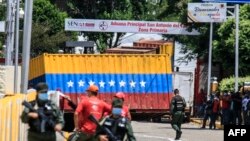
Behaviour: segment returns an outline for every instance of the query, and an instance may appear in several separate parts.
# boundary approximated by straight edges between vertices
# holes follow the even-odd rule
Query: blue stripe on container
[[[46,74],[31,80],[30,82],[34,84],[38,84],[37,83],[42,81],[48,83],[51,90],[55,90],[55,89],[59,88],[65,93],[84,93],[88,86],[89,86],[89,82],[91,81],[95,82],[95,85],[98,85],[100,94],[101,93],[115,93],[119,91],[122,91],[126,93],[171,93],[172,91],[172,75],[170,74]],[[119,83],[123,81],[126,83],[124,87],[121,87]],[[105,83],[103,88],[99,85],[101,81]],[[84,86],[80,86],[79,83],[81,80],[84,82]],[[112,82],[110,81],[114,81],[114,86],[111,86],[109,82]],[[71,82],[73,83],[73,87],[72,87],[68,84]],[[143,86],[143,82],[146,82],[144,88]],[[131,86],[132,84],[133,82],[135,87]]]

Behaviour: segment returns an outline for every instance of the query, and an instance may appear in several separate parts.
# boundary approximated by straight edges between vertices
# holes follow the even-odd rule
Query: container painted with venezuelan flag
[[[93,84],[97,85],[99,88],[99,97],[108,103],[112,101],[113,95],[117,92],[124,92],[126,95],[125,103],[132,109],[139,110],[146,109],[169,109],[169,102],[172,96],[172,71],[170,58],[168,54],[160,55],[150,55],[146,54],[142,55],[120,55],[111,54],[95,55],[55,54],[45,54],[31,60],[29,79],[31,83],[36,84],[39,82],[44,82],[48,83],[50,90],[60,89],[64,93],[68,95],[76,102],[79,97],[84,94],[86,89]],[[67,106],[63,108],[67,108]]]

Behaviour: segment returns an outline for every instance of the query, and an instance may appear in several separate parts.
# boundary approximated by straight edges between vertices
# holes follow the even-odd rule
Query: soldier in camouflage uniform
[[[28,134],[28,141],[56,141],[56,136],[55,132],[57,131],[61,131],[63,127],[64,123],[63,115],[59,108],[53,103],[48,99],[47,90],[48,92],[48,87],[46,83],[40,83],[36,85],[37,97],[35,101],[30,102],[31,106],[36,110],[32,112],[29,108],[25,108],[21,116],[21,119],[23,123],[28,123],[30,128],[29,127]],[[43,115],[45,115],[46,119],[48,119],[44,127],[45,128],[40,127],[42,126],[42,120],[41,115],[36,111],[42,111]]]
[[[184,115],[185,114],[184,111],[186,106],[186,102],[185,102],[184,98],[179,95],[179,91],[180,90],[176,89],[174,91],[175,96],[173,97],[171,101],[170,110],[172,117],[172,121],[171,123],[172,127],[176,132],[176,138],[175,138],[176,140],[180,139],[182,133],[181,128],[181,124],[183,123]]]

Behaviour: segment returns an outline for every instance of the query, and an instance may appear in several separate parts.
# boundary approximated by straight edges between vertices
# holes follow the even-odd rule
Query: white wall
[[[0,66],[0,93],[3,94],[13,94],[14,92],[14,66]],[[17,68],[19,69],[18,76],[18,88],[17,90],[19,94],[20,92],[20,86],[21,78],[20,80],[21,76],[21,67]]]

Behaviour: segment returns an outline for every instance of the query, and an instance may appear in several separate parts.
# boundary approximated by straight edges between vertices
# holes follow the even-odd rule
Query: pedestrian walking
[[[202,129],[206,128],[206,123],[209,118],[210,120],[210,125],[212,125],[211,118],[212,120],[212,114],[213,106],[213,102],[210,98],[209,100],[207,100],[205,108],[205,112],[203,120],[203,123],[201,128],[204,128]]]
[[[209,129],[216,129],[216,121],[218,117],[220,110],[220,105],[219,94],[216,94],[213,99],[212,104],[212,109],[211,118],[209,126]]]
[[[230,124],[230,110],[231,98],[230,93],[224,92],[223,96],[222,97],[222,113],[223,125],[227,125]]]
[[[249,120],[250,121],[248,118],[250,117],[250,113],[249,115],[250,111],[250,99],[249,95],[250,97],[250,92],[247,92],[244,97],[242,101],[242,105],[243,115],[244,125],[250,125],[249,122],[250,124]]]
[[[181,130],[181,125],[183,122],[184,117],[185,113],[184,112],[186,105],[186,103],[183,97],[181,95],[180,97],[179,91],[180,90],[176,89],[174,91],[175,96],[171,99],[170,111],[172,116],[172,120],[171,122],[172,128],[176,131],[176,135],[175,139],[177,140],[181,138],[182,131]]]
[[[78,105],[74,115],[75,130],[78,131],[79,131],[79,139],[78,137],[77,141],[91,141],[95,140],[94,135],[96,131],[96,124],[89,120],[88,116],[92,115],[99,121],[102,117],[105,111],[106,112],[110,112],[110,110],[111,110],[109,105],[97,98],[99,88],[97,86],[93,85],[92,85],[86,90],[88,97],[83,99],[82,100]],[[81,113],[82,117],[82,125],[77,125],[79,124],[79,120],[78,118]]]
[[[231,107],[232,119],[232,124],[237,125],[241,125],[242,123],[242,114],[241,116],[242,110],[242,99],[239,92],[234,93],[231,97],[231,105],[230,109]]]

